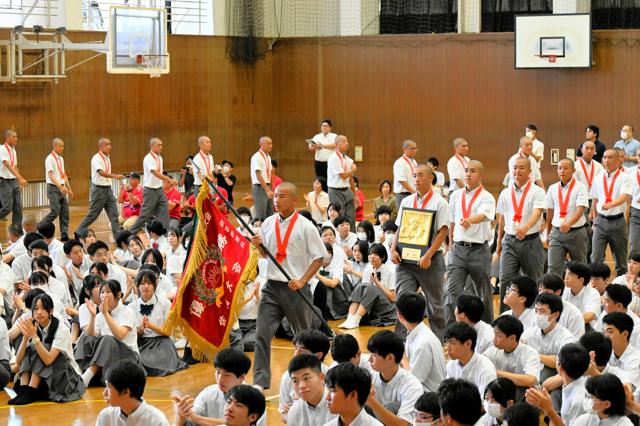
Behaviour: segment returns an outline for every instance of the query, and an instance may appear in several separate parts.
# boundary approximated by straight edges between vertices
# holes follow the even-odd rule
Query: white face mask
[[[551,322],[548,317],[547,315],[536,314],[536,323],[539,328],[543,330],[548,328],[550,326]]]
[[[583,401],[583,409],[586,413],[591,414],[597,414],[597,411],[593,409],[593,399],[590,395],[585,397]]]
[[[628,139],[628,133],[624,131],[621,131],[620,135],[621,139],[625,140]]]
[[[385,242],[389,244],[391,244],[393,241],[395,234],[389,233],[385,233]]]
[[[431,426],[435,424],[434,422],[416,422],[412,424],[415,426]]]
[[[367,240],[367,236],[366,232],[359,232],[358,231],[357,236],[358,239],[366,242]]]
[[[526,137],[532,139],[533,139],[533,132],[529,131],[526,131],[525,134]]]
[[[246,223],[249,224],[250,220],[251,220],[251,216],[245,215],[240,215],[241,219]]]
[[[226,174],[229,173],[231,169],[230,166],[226,165],[222,167],[223,174],[224,173]]]
[[[484,409],[487,414],[491,417],[496,418],[496,419],[501,417],[503,413],[502,412],[502,408],[500,404],[495,402],[491,402],[486,400],[483,403]]]

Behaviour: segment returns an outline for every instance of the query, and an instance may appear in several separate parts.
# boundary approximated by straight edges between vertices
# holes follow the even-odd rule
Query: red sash
[[[605,195],[605,202],[608,203],[612,202],[612,197],[615,184],[616,181],[618,177],[622,170],[618,168],[618,170],[613,177],[610,189],[608,186],[606,173],[603,174],[603,183]]]
[[[275,223],[275,231],[277,247],[277,252],[275,257],[278,262],[282,262],[287,256],[286,250],[288,243],[290,237],[299,214],[295,211],[287,228],[285,234],[284,240],[281,240],[280,226],[278,218],[276,218]]]
[[[526,198],[529,191],[532,185],[531,181],[529,180],[527,185],[524,189],[522,196],[519,203],[517,202],[515,188],[515,183],[512,187],[511,196],[514,212],[513,221],[516,222],[520,222],[522,219],[523,210]]]
[[[560,218],[565,218],[567,214],[568,206],[571,194],[576,182],[573,177],[569,186],[566,198],[563,201],[562,192],[562,186],[560,182],[558,185],[558,198],[560,210],[559,215]]]
[[[468,205],[468,207],[466,203],[466,191],[465,189],[462,193],[462,200],[461,198],[462,206],[461,204],[462,209],[463,219],[467,219],[470,216],[473,204],[479,196],[480,194],[483,190],[483,186],[481,184],[472,197]]]
[[[433,195],[433,190],[431,190],[427,195],[421,204],[420,209],[425,209],[426,206],[430,200]],[[418,208],[417,201],[418,197],[418,193],[416,193],[413,202],[413,208]]]

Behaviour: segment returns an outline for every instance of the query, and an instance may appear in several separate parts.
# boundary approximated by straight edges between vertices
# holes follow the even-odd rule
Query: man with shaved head
[[[161,155],[163,148],[163,141],[156,137],[152,137],[149,142],[149,153],[144,157],[143,162],[144,175],[143,176],[143,198],[140,215],[134,224],[130,229],[130,232],[135,235],[147,222],[152,217],[154,217],[163,224],[164,228],[168,230],[169,224],[169,216],[168,201],[163,186],[163,181],[173,186],[178,186],[178,182],[163,173],[164,169],[163,159]]]
[[[250,164],[250,174],[252,186],[252,193],[254,204],[253,208],[254,212],[253,217],[263,219],[274,214],[274,202],[273,200],[274,194],[271,188],[271,159],[270,155],[273,143],[270,137],[264,136],[259,139],[260,149],[251,157]]]
[[[465,174],[465,187],[455,191],[450,196],[450,206],[451,212],[449,234],[452,243],[447,266],[447,283],[445,289],[445,299],[447,311],[447,320],[449,324],[456,321],[455,310],[458,297],[463,294],[466,281],[470,276],[473,281],[475,294],[484,302],[485,308],[482,320],[490,324],[494,318],[493,314],[492,287],[490,282],[491,254],[488,244],[492,237],[491,222],[495,217],[496,202],[492,194],[482,186],[483,164],[478,161],[472,160],[468,162]]]
[[[402,148],[403,150],[403,155],[394,162],[393,169],[394,178],[393,183],[393,190],[396,196],[396,206],[399,206],[404,198],[416,192],[412,184],[414,171],[417,165],[415,158],[418,149],[416,143],[413,141],[408,139],[403,142]]]
[[[530,178],[532,182],[544,189],[540,168],[535,158],[532,154],[533,148],[533,142],[531,138],[524,136],[520,138],[519,145],[519,151],[510,158],[508,162],[508,166],[510,175],[509,184],[513,183],[514,177],[514,163],[517,158],[524,158],[530,160]]]
[[[54,138],[52,142],[52,150],[45,160],[45,175],[47,186],[47,194],[49,201],[50,213],[43,218],[42,222],[52,222],[59,216],[59,227],[61,234],[61,241],[67,241],[69,228],[69,206],[68,199],[71,199],[73,196],[68,175],[65,168],[64,159],[61,155],[64,149],[64,141],[60,138]]]
[[[347,156],[348,146],[348,141],[347,137],[343,135],[339,135],[335,140],[336,146],[335,152],[328,159],[327,183],[329,190],[329,198],[331,203],[341,205],[343,209],[342,213],[348,217],[352,231],[355,231],[355,184],[353,178],[357,168],[353,160]]]
[[[390,255],[392,262],[398,265],[396,269],[396,300],[400,298],[404,292],[416,292],[419,287],[423,290],[427,303],[427,315],[429,319],[429,326],[442,343],[444,336],[444,331],[446,327],[446,317],[444,303],[444,275],[446,271],[443,253],[443,244],[448,232],[451,214],[449,205],[443,197],[433,190],[432,184],[434,177],[433,169],[425,164],[419,164],[414,171],[413,183],[416,193],[404,199],[401,203],[396,221],[397,226],[401,226],[404,209],[412,209],[433,211],[436,215],[432,218],[433,224],[433,233],[428,249],[422,253],[416,263],[403,258],[398,248],[398,231],[394,237],[390,251]],[[397,320],[396,325],[396,331],[405,337],[408,330]]]
[[[616,272],[618,276],[626,274],[627,268],[628,246],[628,232],[627,223],[624,215],[627,205],[631,200],[632,188],[631,177],[621,170],[622,162],[619,153],[614,149],[607,149],[604,154],[603,161],[604,171],[596,177],[591,190],[593,201],[590,218],[594,223],[592,242],[591,263],[605,262],[605,251],[608,244],[611,249],[615,262]]]
[[[214,183],[213,177],[214,169],[214,159],[211,153],[212,143],[209,137],[205,136],[200,136],[198,139],[198,144],[200,151],[194,155],[192,162],[198,167],[194,171],[194,182],[193,193],[195,197],[197,197],[201,186],[206,178],[208,178]]]
[[[545,192],[540,186],[533,184],[530,178],[532,164],[538,164],[530,157],[517,157],[511,161],[513,169],[509,171],[513,177],[513,181],[500,194],[497,205],[496,211],[498,215],[498,236],[496,252],[500,257],[500,290],[501,312],[505,311],[504,297],[514,278],[520,275],[520,270],[536,281],[544,273],[545,255],[539,232],[543,210],[546,209]],[[531,140],[525,137],[530,145]]]
[[[589,203],[589,207],[584,211],[587,222],[586,227],[588,238],[587,260],[591,256],[592,227],[592,223],[589,218],[592,205],[593,196],[590,192],[596,177],[605,169],[601,163],[596,160],[597,147],[594,141],[587,139],[578,151],[582,153],[575,163],[575,171],[574,175],[578,181],[582,183],[587,189]],[[588,133],[593,134],[592,129],[588,129]],[[601,153],[604,154],[604,147]]]
[[[586,263],[587,261],[588,237],[584,212],[588,207],[588,199],[587,188],[574,177],[575,165],[571,159],[562,159],[557,166],[557,173],[560,181],[550,186],[546,197],[547,211],[546,226],[548,242],[548,272],[563,277],[567,253],[571,260]]]
[[[111,228],[114,238],[121,228],[118,219],[119,215],[117,205],[117,201],[113,193],[111,186],[111,179],[121,180],[125,177],[121,174],[113,174],[110,157],[112,146],[112,141],[105,137],[101,137],[98,142],[98,152],[92,157],[91,164],[91,187],[89,209],[86,215],[81,222],[77,229],[78,232],[84,231],[96,220],[103,209],[104,209],[111,224]]]
[[[467,141],[460,137],[458,137],[453,140],[454,154],[449,160],[447,164],[447,172],[450,180],[449,193],[450,193],[465,186],[464,177],[466,172],[467,164],[470,159],[467,155],[469,151],[469,145]]]
[[[283,318],[286,317],[296,335],[312,326],[313,313],[310,307],[299,299],[302,295],[312,304],[313,298],[308,283],[319,269],[327,252],[316,227],[295,209],[298,198],[298,191],[295,185],[289,182],[284,182],[276,188],[274,204],[277,213],[266,218],[263,223],[258,234],[254,235],[251,239],[252,244],[259,250],[262,257],[266,257],[262,244],[272,253],[292,279],[288,280],[269,258],[266,273],[267,283],[262,287],[257,316],[253,380],[255,386],[263,390],[269,388],[271,383],[270,358],[271,341]]]
[[[27,182],[21,175],[18,168],[17,154],[15,147],[18,141],[18,136],[16,132],[8,129],[5,133],[5,142],[0,148],[0,200],[1,204],[0,211],[0,220],[4,220],[12,212],[12,219],[11,223],[17,226],[21,226],[22,216],[22,208],[21,187],[27,187]]]

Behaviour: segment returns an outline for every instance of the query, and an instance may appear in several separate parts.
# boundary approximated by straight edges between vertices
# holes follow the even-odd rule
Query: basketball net
[[[162,55],[145,55],[137,54],[136,57],[136,63],[141,67],[146,67],[149,73],[149,78],[157,78],[161,77],[162,73]]]

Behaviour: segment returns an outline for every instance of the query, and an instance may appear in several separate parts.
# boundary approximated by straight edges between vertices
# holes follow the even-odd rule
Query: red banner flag
[[[176,296],[164,327],[165,331],[170,332],[176,327],[180,327],[189,341],[194,357],[210,356],[221,348],[228,346],[230,329],[235,322],[244,298],[244,288],[247,282],[256,277],[258,253],[215,206],[208,185],[203,184],[196,200],[197,222],[191,247]]]

